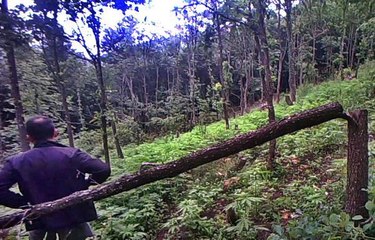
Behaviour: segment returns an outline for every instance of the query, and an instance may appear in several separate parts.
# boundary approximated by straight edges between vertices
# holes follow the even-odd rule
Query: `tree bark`
[[[351,53],[350,64],[350,68],[353,70],[355,62],[356,49],[357,45],[358,37],[358,29],[355,29],[353,44],[352,50]]]
[[[369,213],[365,207],[365,205],[368,200],[368,193],[366,190],[368,187],[368,171],[369,167],[368,152],[368,114],[367,110],[358,110],[348,114],[351,118],[348,122],[348,138],[347,171],[347,186],[346,190],[347,198],[345,204],[345,211],[351,216],[360,215],[365,218],[367,218]]]
[[[117,120],[116,116],[113,117],[115,118],[110,121],[115,145],[117,154],[119,158],[124,159],[124,157],[119,140],[118,136],[117,135],[116,120]]]
[[[19,136],[20,145],[22,151],[26,151],[30,149],[26,136],[26,131],[24,123],[23,113],[24,111],[21,98],[19,86],[19,81],[17,73],[17,69],[16,64],[14,48],[14,43],[10,41],[6,41],[5,47],[4,49],[6,53],[7,62],[10,75],[11,95],[14,101],[16,120]],[[6,17],[8,14],[8,5],[7,0],[2,0],[2,6],[1,11]],[[7,21],[4,25],[4,29],[10,32],[12,31],[12,25]]]
[[[288,58],[289,76],[289,80],[290,98],[293,103],[296,101],[296,86],[295,69],[294,52],[294,48],[292,26],[291,11],[292,13],[292,0],[287,0],[285,1],[286,9],[286,16],[287,28],[288,48]]]
[[[287,117],[277,122],[273,122],[255,131],[240,135],[231,139],[202,150],[197,151],[187,156],[171,162],[129,175],[125,175],[113,181],[89,190],[80,191],[58,200],[35,205],[30,210],[21,211],[8,215],[0,217],[0,228],[3,229],[19,224],[22,219],[26,220],[51,213],[86,201],[103,199],[116,194],[136,188],[143,185],[157,181],[162,179],[174,177],[187,171],[222,158],[263,144],[271,140],[299,130],[320,124],[336,118],[345,117],[342,106],[338,103],[331,103]]]
[[[97,50],[95,62],[96,75],[98,82],[100,90],[100,107],[101,111],[100,116],[101,124],[103,147],[105,159],[105,162],[110,165],[110,161],[109,150],[108,142],[107,121],[107,102],[106,89],[103,76],[101,57],[100,44],[99,33],[93,31],[95,38],[96,46]]]
[[[74,139],[72,126],[71,121],[67,99],[67,94],[64,82],[61,75],[60,64],[58,55],[57,44],[56,40],[57,36],[53,36],[52,35],[53,39],[54,62],[56,70],[56,74],[57,78],[56,80],[58,83],[61,93],[63,109],[63,116],[67,126],[67,130],[69,142],[69,147],[74,147]],[[54,17],[55,26],[57,27],[57,12],[55,12]]]
[[[281,92],[282,84],[282,76],[283,64],[285,56],[285,50],[284,52],[281,46],[280,47],[280,51],[278,67],[277,85],[276,98],[276,103],[279,103],[280,101]]]
[[[343,80],[344,80],[343,70],[344,64],[344,62],[343,62],[345,58],[344,55],[344,49],[346,33],[346,26],[345,21],[348,4],[348,0],[344,0],[343,5],[344,3],[342,16],[343,26],[343,30],[340,42],[340,50],[339,54],[340,58],[339,69],[339,73],[342,81]]]
[[[267,103],[269,124],[270,123],[274,122],[276,118],[273,103],[273,97],[274,89],[272,80],[272,76],[270,64],[270,57],[266,29],[265,21],[264,21],[266,13],[266,8],[264,0],[258,0],[256,8],[258,14],[257,25],[254,30],[256,43],[259,53],[260,61],[263,66],[264,70],[263,87],[264,96]],[[276,140],[271,140],[269,146],[269,157],[267,163],[267,168],[271,171],[274,167],[274,160],[276,153]]]

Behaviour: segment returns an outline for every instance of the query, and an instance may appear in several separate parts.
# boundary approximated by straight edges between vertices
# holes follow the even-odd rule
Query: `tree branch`
[[[26,211],[20,211],[6,216],[0,217],[0,228],[2,229],[11,227],[19,223],[24,219],[27,220],[54,212],[76,204],[92,200],[98,200],[106,198],[162,179],[174,177],[187,171],[222,158],[263,144],[271,140],[299,130],[317,125],[328,121],[334,119],[343,117],[343,107],[338,103],[332,103],[287,117],[277,122],[273,122],[255,131],[240,135],[231,139],[202,150],[197,151],[189,155],[172,162],[141,171],[131,175],[125,175],[113,181],[90,190],[79,191],[61,199],[49,202],[38,204]]]

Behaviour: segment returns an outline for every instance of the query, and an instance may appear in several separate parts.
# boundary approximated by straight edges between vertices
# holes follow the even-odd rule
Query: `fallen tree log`
[[[76,204],[91,200],[100,200],[138,187],[143,185],[157,181],[162,179],[174,177],[189,170],[205,164],[222,158],[263,144],[271,140],[296,131],[323,123],[336,118],[345,118],[345,114],[342,107],[339,103],[331,103],[287,117],[277,122],[271,123],[255,131],[240,135],[231,139],[199,151],[193,153],[180,159],[130,175],[125,175],[115,180],[92,189],[77,192],[63,198],[53,201],[35,205],[30,209],[0,217],[0,229],[8,228],[18,224],[24,220],[31,219],[57,211]]]

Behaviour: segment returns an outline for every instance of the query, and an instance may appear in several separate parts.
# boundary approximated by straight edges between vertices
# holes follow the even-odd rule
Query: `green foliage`
[[[123,119],[117,123],[116,128],[117,126],[117,136],[121,145],[123,146],[127,145],[131,143],[138,143],[145,138],[144,133],[139,124],[129,117],[128,117],[124,119]]]
[[[133,228],[131,232],[146,233],[155,232],[159,229],[164,229],[169,238],[184,236],[195,239],[255,239],[258,232],[267,230],[263,226],[255,223],[254,219],[273,223],[271,239],[360,239],[373,234],[373,221],[369,222],[365,229],[354,227],[353,222],[341,209],[344,196],[344,183],[342,175],[345,175],[345,162],[340,157],[345,150],[341,146],[346,142],[344,121],[331,121],[330,122],[280,138],[278,142],[278,148],[281,156],[280,160],[293,158],[302,159],[306,156],[313,154],[314,158],[304,164],[311,167],[303,171],[308,175],[302,179],[290,181],[288,170],[292,163],[285,166],[280,165],[275,172],[267,171],[261,161],[256,161],[253,166],[242,170],[238,175],[240,185],[224,194],[218,182],[222,178],[209,178],[219,169],[212,167],[202,168],[202,175],[193,172],[185,175],[186,179],[175,179],[184,186],[184,191],[169,193],[170,203],[162,203],[161,213],[153,214],[160,222],[153,226],[147,223],[146,217],[137,215],[130,210],[132,217],[124,216]],[[190,132],[176,136],[169,136],[136,146],[128,146],[125,151],[127,157],[125,165],[115,160],[114,167],[119,172],[137,170],[141,162],[166,162],[176,159],[196,150],[227,139],[241,133],[255,130],[267,123],[267,111],[256,110],[251,113],[231,120],[232,129],[226,129],[222,122],[207,125],[203,132],[202,127],[196,127]],[[349,81],[332,81],[321,85],[304,87],[297,104],[292,106],[280,105],[276,106],[277,118],[279,118],[332,101],[341,101],[349,110],[368,106],[371,120],[374,116],[372,92],[374,87],[371,63],[360,70],[359,78]],[[132,205],[153,197],[152,193],[140,194],[143,190],[136,190],[131,194],[140,197],[134,200],[123,197],[115,199],[128,209],[133,209]],[[333,160],[324,177],[333,180],[329,183],[321,183],[321,176],[314,171],[323,167],[326,154],[338,155],[338,160]],[[234,225],[229,225],[225,220],[225,211],[216,211],[213,215],[209,213],[219,206],[221,201],[228,202],[221,208],[235,210],[238,220]],[[161,192],[170,192],[174,187],[166,187],[162,182],[152,185]],[[373,215],[373,187],[370,187],[370,202],[366,205]],[[116,236],[121,230],[114,232],[105,232],[104,236]],[[283,213],[289,213],[288,223],[285,225]],[[262,146],[255,150],[266,153],[266,148]],[[252,157],[253,151],[247,151],[243,156]],[[191,174],[196,178],[199,183],[189,180]],[[161,221],[163,215],[169,216],[167,221]],[[112,222],[125,221],[112,217]],[[164,193],[160,193],[159,199],[163,199]],[[215,171],[211,174],[203,174],[208,171]],[[370,180],[372,186],[374,181],[372,176]],[[135,212],[142,212],[140,207]],[[266,201],[272,197],[273,201]]]

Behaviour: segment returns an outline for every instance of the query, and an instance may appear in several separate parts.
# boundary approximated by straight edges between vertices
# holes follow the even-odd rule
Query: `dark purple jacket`
[[[0,204],[13,208],[19,208],[28,204],[32,205],[58,199],[71,194],[77,191],[87,189],[92,182],[101,183],[105,181],[110,175],[110,170],[109,166],[100,160],[92,157],[76,148],[67,147],[58,143],[50,141],[35,144],[34,149],[13,156],[6,162],[3,168],[0,172]],[[91,221],[97,218],[96,210],[92,201],[90,201],[67,208],[37,219],[31,222],[26,224],[28,230],[35,229],[56,230],[64,228],[73,227],[80,223]],[[21,194],[14,193],[8,189],[17,182]],[[85,173],[90,174],[91,181],[85,177]]]

